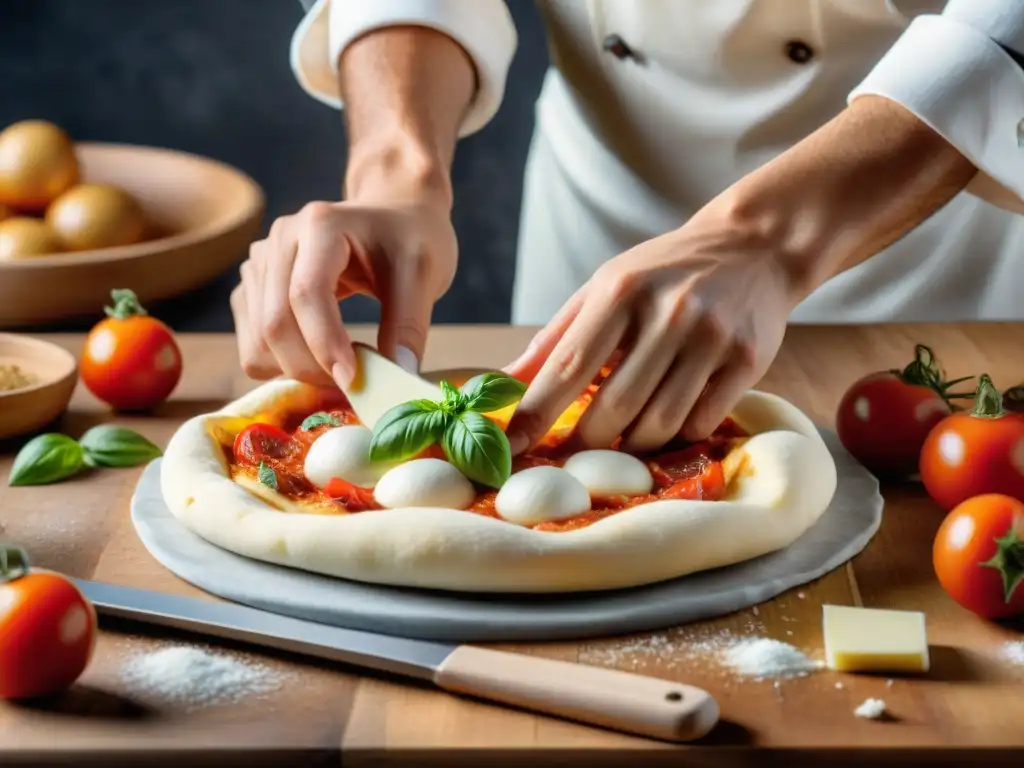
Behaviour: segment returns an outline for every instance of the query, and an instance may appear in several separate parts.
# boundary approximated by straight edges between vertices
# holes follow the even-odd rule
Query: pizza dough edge
[[[229,479],[223,456],[207,428],[210,418],[255,415],[284,398],[298,402],[312,389],[296,382],[273,380],[213,413],[191,418],[174,434],[164,453],[161,470],[161,491],[170,510],[188,528],[218,547],[255,559],[336,577],[373,583],[472,592],[561,592],[624,588],[664,580],[747,560],[788,546],[817,521],[832,499],[837,481],[835,462],[811,420],[788,401],[764,392],[749,390],[733,413],[736,421],[756,434],[743,445],[749,469],[741,474],[735,499],[719,502],[664,500],[633,508],[574,532],[544,533],[459,510],[424,508],[387,510],[337,516],[283,513]]]

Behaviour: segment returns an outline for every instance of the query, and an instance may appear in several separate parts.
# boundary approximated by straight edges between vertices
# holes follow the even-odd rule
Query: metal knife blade
[[[426,680],[451,693],[473,696],[508,705],[604,727],[676,742],[697,739],[708,733],[718,721],[719,705],[707,691],[667,680],[603,668],[473,646],[416,640],[335,627],[283,616],[232,603],[211,601],[80,579],[72,579],[100,613],[295,652],[375,670]]]
[[[190,631],[198,631],[211,636],[246,642],[420,679],[431,680],[441,663],[456,649],[457,645],[411,639],[342,628],[284,616],[233,603],[213,601],[80,579],[72,579],[101,614]]]

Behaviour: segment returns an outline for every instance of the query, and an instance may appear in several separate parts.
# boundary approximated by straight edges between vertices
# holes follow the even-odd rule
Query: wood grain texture
[[[283,686],[273,694],[246,696],[236,703],[192,710],[147,700],[141,714],[137,695],[118,676],[127,654],[196,638],[172,637],[133,626],[112,626],[102,633],[94,661],[74,691],[44,706],[0,705],[0,750],[146,750],[163,754],[235,745],[254,750],[302,748],[344,752],[350,764],[424,764],[427,754],[434,764],[514,764],[521,750],[544,750],[519,759],[533,765],[585,750],[588,765],[612,764],[628,750],[641,750],[645,765],[678,758],[680,748],[697,764],[759,764],[766,760],[853,764],[866,758],[875,763],[918,757],[942,764],[1002,758],[997,749],[1024,747],[1023,671],[999,659],[1000,644],[1022,638],[1010,627],[984,622],[949,601],[932,576],[931,541],[943,515],[915,483],[883,487],[886,503],[882,528],[864,552],[848,565],[758,607],[715,620],[657,632],[574,643],[496,644],[494,648],[642,673],[708,690],[720,703],[722,724],[698,744],[679,747],[453,696],[423,685],[374,677],[306,660],[230,647],[225,651],[264,663],[282,676]],[[952,377],[987,372],[1001,388],[1024,380],[1024,361],[1016,350],[1024,326],[1015,324],[938,325],[871,327],[792,326],[777,360],[759,387],[787,397],[821,425],[832,426],[835,407],[846,385],[867,371],[904,365],[916,342],[931,344]],[[0,488],[2,534],[26,547],[37,564],[77,576],[198,596],[204,596],[156,564],[139,543],[130,524],[128,503],[140,470],[105,470],[50,487]],[[822,671],[803,678],[775,681],[742,679],[724,667],[716,653],[729,637],[766,636],[794,644],[814,658],[822,659],[821,607],[825,602],[920,610],[926,612],[933,669],[923,678],[848,675]],[[115,418],[163,445],[184,418],[213,409],[256,385],[241,374],[231,336],[184,336],[185,376],[172,399],[151,416]],[[436,327],[429,344],[424,367],[501,366],[519,353],[531,335],[531,328]],[[58,429],[73,435],[112,417],[79,386]],[[883,722],[857,719],[852,712],[867,697],[884,698],[893,717]],[[0,475],[5,476],[18,444],[7,443],[0,453]],[[48,336],[77,354],[81,336]],[[355,339],[373,342],[372,328],[357,328]]]

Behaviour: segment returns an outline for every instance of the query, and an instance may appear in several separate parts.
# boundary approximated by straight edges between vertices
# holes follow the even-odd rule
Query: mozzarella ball
[[[629,454],[612,450],[587,450],[573,455],[564,465],[564,470],[580,481],[592,496],[602,497],[623,495],[632,496],[649,494],[653,487],[653,478],[647,466],[639,459]]]
[[[357,425],[348,425],[325,430],[310,446],[304,464],[304,473],[307,479],[322,490],[331,479],[336,477],[361,487],[373,487],[385,472],[393,467],[393,463],[371,462],[369,456],[369,448],[373,432],[368,427]]]
[[[436,507],[456,509],[466,509],[474,502],[476,494],[473,484],[454,466],[445,460],[431,458],[412,460],[394,467],[381,477],[374,491],[376,502],[389,509],[408,507]]]
[[[536,466],[513,474],[505,483],[496,496],[495,507],[500,516],[510,522],[529,527],[544,522],[566,519],[586,513],[591,509],[590,494],[582,483],[563,469],[552,466]]]

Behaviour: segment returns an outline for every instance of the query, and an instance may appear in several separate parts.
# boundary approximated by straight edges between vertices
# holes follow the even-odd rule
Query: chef
[[[780,347],[787,322],[868,322],[1022,318],[1024,312],[1024,149],[1024,1],[1011,0],[540,0],[552,59],[536,109],[536,126],[526,168],[513,302],[513,323],[544,326],[523,355],[506,369],[531,383],[507,433],[515,453],[530,447],[610,358],[620,361],[579,424],[584,445],[607,446],[622,435],[625,450],[656,449],[676,433],[695,439],[708,434],[763,375]],[[448,289],[458,263],[449,169],[458,139],[485,127],[500,106],[518,36],[503,0],[317,0],[294,33],[290,59],[300,85],[314,97],[343,111],[350,144],[342,201],[317,201],[275,222],[267,238],[253,245],[232,301],[244,369],[258,379],[283,374],[316,383],[344,383],[353,373],[353,355],[336,300],[360,291],[381,300],[380,349],[408,368],[419,365],[434,302]]]

